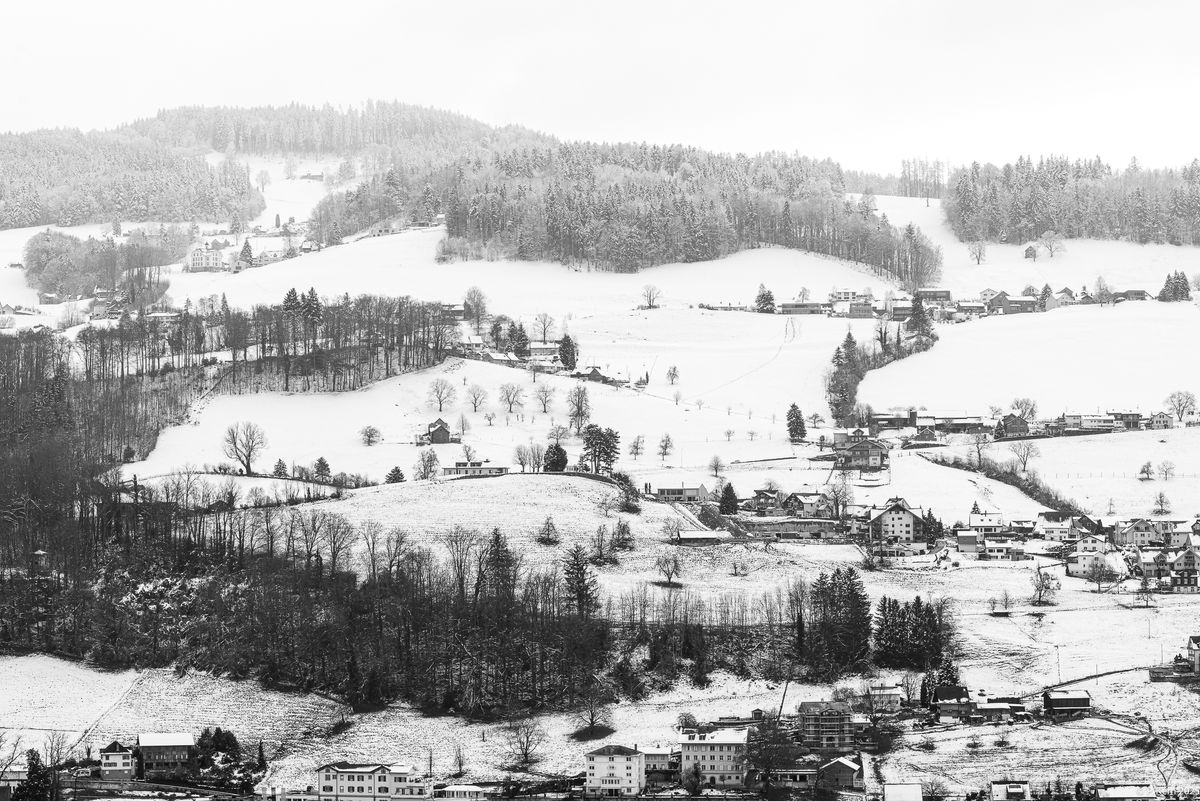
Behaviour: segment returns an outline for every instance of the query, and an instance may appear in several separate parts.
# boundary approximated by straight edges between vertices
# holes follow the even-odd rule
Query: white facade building
[[[411,764],[364,764],[344,762],[326,764],[317,769],[317,780],[313,786],[317,789],[318,801],[380,801],[396,797],[425,798],[430,796],[428,781]]]
[[[640,794],[645,787],[645,755],[635,749],[619,745],[608,745],[586,754],[585,794],[592,796],[634,796]]]

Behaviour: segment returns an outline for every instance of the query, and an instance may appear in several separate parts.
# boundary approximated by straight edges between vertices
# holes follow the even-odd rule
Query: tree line
[[[116,131],[83,133],[77,130],[48,130],[0,135],[0,228],[52,225],[67,226],[116,220],[165,221],[251,219],[261,212],[265,203],[242,165],[228,159],[212,167],[202,157],[126,128]]]
[[[1200,159],[1180,169],[1142,170],[1134,159],[1125,170],[1115,169],[1098,158],[1073,160],[1060,156],[1041,157],[1036,161],[1024,156],[1002,167],[974,163],[953,173],[944,206],[948,222],[962,241],[1028,242],[1054,231],[1059,236],[1189,245],[1200,242]]]

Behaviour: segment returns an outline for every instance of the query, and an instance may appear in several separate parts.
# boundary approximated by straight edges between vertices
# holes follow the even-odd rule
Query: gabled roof
[[[115,753],[132,753],[132,749],[124,746],[118,741],[115,740],[100,750],[100,754]]]
[[[932,701],[936,703],[941,701],[952,702],[960,702],[969,700],[969,692],[965,686],[957,685],[945,685],[935,688]]]
[[[638,750],[621,745],[611,744],[602,747],[588,753],[587,756],[631,756],[641,754]]]

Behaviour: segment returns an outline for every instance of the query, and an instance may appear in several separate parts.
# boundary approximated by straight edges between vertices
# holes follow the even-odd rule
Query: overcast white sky
[[[565,138],[689,143],[726,151],[786,150],[836,158],[846,167],[895,172],[905,156],[1004,162],[1022,154],[1100,155],[1122,167],[1135,154],[1144,166],[1181,164],[1200,154],[1194,81],[1200,74],[1200,3],[1025,0],[929,0],[826,2],[574,0],[338,0],[163,2],[159,0],[4,0],[0,72],[0,131],[55,126],[102,128],[184,104],[358,103],[368,98],[393,99],[457,110],[491,123],[517,123]]]

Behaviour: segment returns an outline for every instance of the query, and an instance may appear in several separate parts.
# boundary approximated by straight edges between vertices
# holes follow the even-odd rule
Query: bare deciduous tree
[[[543,312],[537,315],[535,319],[535,326],[540,333],[542,344],[547,342],[550,330],[554,329],[555,320],[550,314]]]
[[[1052,259],[1056,253],[1064,252],[1065,248],[1062,238],[1055,230],[1046,230],[1039,239],[1037,244],[1048,253]]]
[[[1177,417],[1178,421],[1182,422],[1185,416],[1195,411],[1197,406],[1196,396],[1192,392],[1186,391],[1175,391],[1166,396],[1165,403]]]
[[[456,395],[456,389],[446,378],[437,378],[430,383],[428,391],[428,398],[430,405],[436,405],[438,412],[443,411],[445,404],[452,402]]]
[[[677,555],[671,554],[662,554],[656,560],[655,565],[656,571],[663,575],[666,584],[670,586],[674,584],[674,578],[682,574],[682,567]]]
[[[1157,467],[1159,475],[1164,481],[1169,480],[1174,477],[1176,468],[1174,462],[1167,460],[1163,460]]]
[[[473,412],[478,412],[480,407],[486,400],[488,396],[487,390],[478,384],[472,384],[467,391],[467,397],[472,406]]]
[[[674,385],[679,379],[679,369],[673,365],[666,370],[666,377],[670,385]]]
[[[246,475],[251,475],[253,462],[266,447],[267,441],[265,433],[261,427],[254,423],[243,421],[229,426],[225,432],[223,442],[223,452],[228,458],[233,459],[241,465]]]
[[[568,428],[560,424],[555,424],[550,427],[547,437],[549,441],[556,445],[560,445],[563,439],[569,438],[570,432]]]
[[[708,463],[708,468],[714,477],[719,477],[720,472],[725,468],[725,464],[719,455],[714,455]]]
[[[968,243],[968,251],[971,258],[975,260],[978,266],[986,256],[987,242],[981,239],[973,240]]]
[[[500,386],[499,392],[500,400],[506,407],[508,412],[512,413],[515,407],[523,405],[524,397],[524,389],[518,385],[511,383],[506,383]]]
[[[521,472],[525,472],[526,468],[530,463],[531,457],[528,446],[524,444],[519,444],[514,449],[514,461],[521,467]]]
[[[1029,459],[1040,456],[1040,450],[1035,443],[1029,440],[1021,440],[1010,444],[1009,449],[1015,456],[1022,472],[1027,471]]]
[[[439,466],[439,461],[436,453],[431,447],[418,451],[418,459],[414,466],[414,480],[426,480],[434,478],[437,474]]]
[[[541,406],[543,413],[548,413],[548,409],[552,402],[556,391],[553,387],[546,383],[542,383],[534,392],[535,398]]]
[[[636,460],[644,451],[644,436],[639,434],[634,437],[629,446],[629,453]]]
[[[1015,415],[1026,421],[1031,421],[1035,419],[1037,414],[1037,404],[1033,399],[1025,397],[1026,398],[1014,398],[1011,404],[1012,410]]]
[[[372,425],[368,425],[360,429],[359,435],[364,445],[371,446],[378,443],[381,438],[381,434],[378,428]]]
[[[504,727],[503,734],[508,753],[516,766],[526,767],[538,761],[540,749],[547,739],[545,731],[537,721],[527,718],[509,721]]]
[[[652,309],[657,307],[657,303],[663,293],[655,285],[647,284],[642,288],[642,297],[647,307]]]

